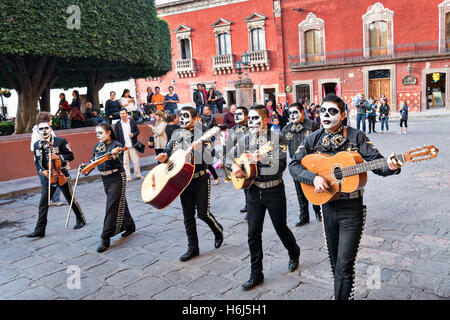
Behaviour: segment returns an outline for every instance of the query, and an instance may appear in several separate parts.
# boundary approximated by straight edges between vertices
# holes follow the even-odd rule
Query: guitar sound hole
[[[342,173],[342,172],[341,168],[337,167],[335,168],[334,169],[334,175],[337,180],[341,180],[343,178]]]

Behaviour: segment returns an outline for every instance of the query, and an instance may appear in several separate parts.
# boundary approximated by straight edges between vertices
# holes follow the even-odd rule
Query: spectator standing
[[[202,123],[210,129],[212,128],[216,125],[216,121],[214,115],[212,114],[211,107],[208,105],[206,105],[204,109],[204,115],[202,115]]]
[[[145,113],[150,114],[154,112],[156,112],[156,105],[155,107],[152,103],[152,98],[154,94],[152,89],[151,87],[147,87],[147,92],[146,103],[144,109]]]
[[[164,98],[164,102],[165,110],[166,108],[168,114],[177,114],[178,110],[177,102],[178,103],[179,103],[179,99],[178,95],[174,92],[174,90],[173,86],[169,86],[169,92]]]
[[[283,106],[279,101],[276,106],[276,110],[275,110],[277,118],[278,118],[279,122],[278,126],[281,131],[287,123],[288,121],[288,117],[286,117],[286,112],[285,114]]]
[[[203,95],[205,103],[205,106],[208,102],[208,92],[207,92],[205,84],[200,85],[202,86],[202,90],[201,91]]]
[[[34,155],[34,147],[35,143],[41,139],[38,130],[38,124],[43,121],[47,121],[50,127],[52,127],[52,117],[50,112],[41,112],[37,115],[35,124],[32,129],[31,141],[30,148]],[[61,188],[57,187],[52,197],[50,206],[60,206],[64,204],[60,200]],[[48,181],[41,173],[41,169],[34,159],[34,161],[39,179],[40,179],[41,186],[46,187]],[[54,130],[50,129],[52,137],[56,137]]]
[[[218,113],[222,113],[223,111],[223,105],[225,101],[223,97],[223,94],[216,88],[215,83],[212,87],[214,90],[214,92],[218,99],[217,98],[216,104]]]
[[[55,116],[59,118],[61,122],[61,129],[67,129],[69,128],[68,119],[68,114],[70,110],[70,106],[66,99],[65,94],[60,92],[59,99],[60,97],[59,108]]]
[[[236,124],[234,116],[235,113],[237,108],[236,104],[232,104],[230,107],[230,111],[227,113],[225,115],[223,119],[223,124],[227,125],[228,128],[232,128],[237,125]]]
[[[210,108],[211,113],[215,115],[217,103],[218,98],[216,94],[215,95],[215,90],[212,88],[210,88],[208,92],[208,103],[207,103]]]
[[[174,131],[180,128],[178,124],[177,123],[177,115],[175,114],[170,114],[166,117],[167,125],[165,131],[167,137],[167,141],[171,141],[170,140]]]
[[[151,104],[155,106],[156,106],[156,110],[163,111],[164,111],[164,96],[160,93],[160,89],[159,87],[155,87],[155,93],[152,97]]]
[[[137,124],[133,119],[129,119],[127,109],[123,108],[120,111],[120,116],[121,120],[115,124],[114,130],[118,141],[124,146],[128,148],[123,154],[124,166],[127,178],[127,181],[131,181],[130,164],[130,158],[133,163],[134,169],[134,176],[138,179],[142,179],[140,168],[139,160],[139,156],[137,150],[133,147],[137,142],[137,138],[139,134],[139,130]]]
[[[356,106],[357,110],[357,115],[356,119],[357,129],[360,129],[360,125],[362,121],[362,130],[365,134],[366,130],[366,115],[367,111],[369,108],[369,104],[367,100],[365,100],[365,96],[364,94],[360,94],[360,99],[357,104]]]
[[[119,113],[121,108],[120,103],[119,101],[115,100],[116,98],[116,94],[113,90],[110,93],[110,99],[107,100],[105,104],[105,111],[107,119],[110,124],[112,123],[112,120],[120,119],[120,117]]]
[[[409,108],[406,101],[404,101],[401,106],[399,110],[400,114],[401,114],[400,125],[400,130],[398,133],[398,134],[402,134],[403,133],[402,128],[403,130],[403,123],[405,126],[405,130],[404,134],[408,133],[407,132],[408,109],[410,109]]]
[[[198,115],[202,115],[203,113],[203,109],[206,104],[207,100],[205,100],[205,97],[202,90],[202,86],[201,84],[197,84],[197,89],[194,91],[193,96],[193,100],[196,106],[196,111]]]
[[[367,111],[367,115],[369,128],[369,133],[377,133],[375,130],[376,117],[377,111],[377,106],[375,102],[376,102],[372,97],[369,102],[370,102],[369,107]]]
[[[74,90],[72,93],[73,99],[71,105],[70,103],[70,107],[69,120],[71,120],[71,128],[77,128],[84,127],[85,125],[85,118],[82,112],[81,111],[81,99],[77,90]]]
[[[273,131],[278,132],[276,133],[281,133],[280,126],[279,127],[280,121],[278,117],[279,116],[273,116],[271,122],[271,126],[270,130]]]
[[[152,124],[148,125],[152,132],[154,137],[154,146],[156,155],[158,155],[163,152],[167,144],[168,140],[168,138],[165,131],[167,124],[163,111],[156,111],[155,114],[156,123],[155,126],[151,125]]]
[[[135,99],[132,97],[130,97],[130,90],[126,89],[124,89],[123,93],[119,101],[121,106],[121,108],[125,108],[127,111],[128,112],[133,112],[137,110],[136,105]]]
[[[269,121],[271,120],[273,115],[274,115],[273,101],[272,99],[268,99],[266,105],[267,111],[268,109],[269,117]]]
[[[318,122],[316,123],[321,124],[320,117],[320,105],[316,105],[314,109],[314,113],[313,118],[312,120]]]
[[[390,107],[387,103],[387,98],[381,98],[381,104],[379,109],[381,126],[381,133],[384,133],[384,127],[386,127],[386,133],[390,132],[389,131],[389,125],[388,120],[389,122]]]

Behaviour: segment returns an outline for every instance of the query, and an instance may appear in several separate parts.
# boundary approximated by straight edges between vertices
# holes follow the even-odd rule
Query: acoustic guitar
[[[367,179],[367,171],[383,168],[387,166],[387,158],[365,162],[359,153],[352,151],[342,151],[333,156],[322,154],[312,154],[305,156],[300,163],[309,171],[316,173],[326,179],[330,185],[330,189],[323,193],[316,193],[314,185],[300,183],[304,193],[309,202],[316,205],[321,205],[330,201],[337,199],[341,193],[351,193],[365,186]],[[404,162],[417,162],[436,158],[439,151],[435,146],[424,146],[396,156],[397,160]]]
[[[148,173],[145,178],[141,187],[141,197],[144,202],[158,209],[162,209],[170,205],[184,190],[189,184],[194,174],[195,166],[192,162],[192,155],[191,157],[192,146],[185,150],[179,149],[171,155],[167,162],[159,164]],[[204,133],[195,143],[207,140],[221,131],[219,127],[215,127]]]
[[[244,189],[248,189],[253,183],[255,179],[258,175],[257,164],[253,161],[251,161],[252,155],[251,153],[244,153],[238,158],[234,158],[234,163],[241,167],[245,174],[245,178],[237,178],[232,172],[230,173],[233,185],[237,190]],[[265,155],[273,150],[273,144],[269,141],[260,148],[259,151],[260,155]]]

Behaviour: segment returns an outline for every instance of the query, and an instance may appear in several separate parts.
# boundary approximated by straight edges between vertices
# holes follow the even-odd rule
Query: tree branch
[[[48,56],[43,56],[36,60],[35,64],[36,64],[32,72],[30,72],[32,75],[31,81],[34,83],[41,81],[43,74],[45,66],[46,67],[48,59]]]
[[[5,65],[2,63],[0,63],[0,72],[5,79],[11,86],[14,90],[15,89],[20,95],[21,89],[20,85],[18,85],[13,76],[7,69]],[[10,64],[6,62],[6,58],[2,56],[0,56],[0,61],[5,63],[6,64]]]
[[[32,85],[30,77],[24,61],[22,57],[13,54],[12,58],[15,64],[16,69],[17,71],[17,75],[22,85],[23,85],[22,90],[30,90],[32,89]]]
[[[48,61],[48,64],[45,69],[45,72],[43,77],[40,81],[40,84],[38,88],[38,96],[41,96],[43,92],[45,89],[49,84],[50,79],[55,75],[54,69],[57,59],[53,57]]]

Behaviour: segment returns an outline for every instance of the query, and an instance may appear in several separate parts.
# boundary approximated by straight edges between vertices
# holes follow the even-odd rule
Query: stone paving
[[[294,228],[299,211],[294,186],[289,174],[284,172],[288,198],[288,224],[292,229],[301,248],[300,266],[298,272],[288,273],[288,257],[271,224],[270,218],[266,218],[263,237],[265,283],[249,292],[242,291],[240,285],[248,279],[250,268],[246,222],[239,210],[243,204],[243,194],[224,182],[212,187],[211,209],[225,229],[225,240],[222,248],[214,249],[214,236],[202,221],[198,220],[201,256],[183,264],[177,259],[188,249],[179,199],[162,212],[143,203],[140,198],[141,181],[132,181],[127,188],[128,203],[138,231],[126,239],[114,237],[110,248],[103,254],[96,253],[102,226],[106,199],[101,181],[87,182],[78,185],[77,196],[87,218],[87,225],[80,230],[64,229],[67,206],[50,208],[48,226],[45,238],[34,240],[23,236],[32,231],[36,221],[40,193],[31,193],[25,196],[0,200],[0,299],[7,299],[298,299],[333,299],[333,286],[323,236],[322,225],[314,219],[306,226]],[[395,135],[399,123],[391,123],[391,134],[370,135],[374,143],[386,157],[391,151],[404,152],[418,145],[434,144],[441,150],[438,159],[421,163],[407,163],[399,176],[383,178],[370,173],[365,195],[365,203],[368,208],[367,222],[356,268],[356,299],[448,299],[450,295],[449,219],[450,166],[449,162],[450,118],[444,119],[410,120],[410,132],[406,135]],[[79,290],[73,281],[73,265],[80,270]],[[72,214],[70,225],[75,222]]]

